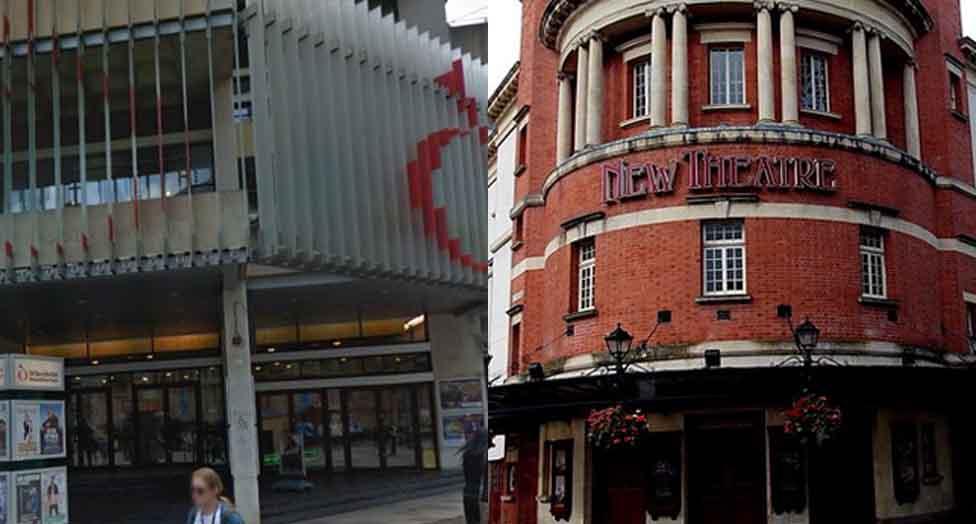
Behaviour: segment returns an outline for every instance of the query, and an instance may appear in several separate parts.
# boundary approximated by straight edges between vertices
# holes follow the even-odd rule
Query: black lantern
[[[795,333],[796,342],[800,349],[804,351],[809,351],[817,347],[820,331],[808,318],[796,328]]]
[[[605,337],[605,341],[608,352],[613,359],[617,362],[621,362],[626,358],[630,351],[633,339],[632,335],[621,327],[619,323],[617,327]]]

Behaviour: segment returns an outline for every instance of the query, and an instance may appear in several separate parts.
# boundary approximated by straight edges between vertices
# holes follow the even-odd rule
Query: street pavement
[[[463,509],[460,493],[456,492],[449,492],[438,495],[403,501],[362,510],[345,513],[303,521],[295,524],[464,524]]]

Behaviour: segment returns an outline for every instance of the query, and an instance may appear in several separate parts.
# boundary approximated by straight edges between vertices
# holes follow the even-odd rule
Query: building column
[[[588,70],[589,65],[588,50],[585,42],[579,42],[577,52],[577,72],[576,77],[577,81],[575,102],[576,106],[575,119],[575,133],[574,150],[578,151],[583,149],[586,145],[587,104],[588,82],[589,75]]]
[[[884,82],[881,49],[881,34],[876,30],[871,32],[868,41],[868,54],[872,123],[873,133],[875,137],[883,140],[887,138],[886,124]]]
[[[689,122],[688,101],[688,56],[686,4],[679,4],[673,8],[672,23],[672,54],[671,58],[672,72],[671,106],[671,126],[687,126]]]
[[[235,505],[245,522],[260,524],[260,510],[258,484],[259,464],[255,389],[251,366],[251,350],[246,281],[244,276],[245,266],[225,266],[223,270],[222,306],[223,320],[221,339],[225,377],[225,396],[228,431],[229,463],[232,476]]]
[[[903,73],[903,80],[904,84],[903,91],[905,120],[906,142],[906,148],[909,153],[917,159],[921,159],[921,150],[919,121],[916,78],[915,70],[916,68],[915,62],[910,60],[905,63]]]
[[[759,122],[771,122],[775,120],[775,108],[773,74],[772,25],[770,10],[772,6],[772,2],[756,2],[755,6],[757,10],[757,75],[759,79],[758,86],[758,108]]]
[[[853,91],[855,110],[855,134],[860,135],[870,135],[872,126],[871,117],[871,98],[869,88],[869,81],[866,38],[864,25],[856,23],[852,30]]]
[[[663,9],[658,9],[652,13],[652,31],[651,72],[650,123],[652,127],[659,127],[667,124],[667,32]]]
[[[780,6],[781,10],[780,19],[780,59],[782,98],[782,123],[795,125],[799,123],[799,114],[797,76],[797,58],[795,32],[794,13],[797,9],[796,5],[785,4]]]
[[[589,37],[588,68],[587,110],[586,145],[598,145],[602,143],[602,126],[604,85],[603,50],[603,40],[599,34],[594,33]]]
[[[560,72],[558,76],[558,104],[557,127],[557,162],[561,163],[565,160],[572,154],[573,143],[572,128],[573,130],[572,113],[572,78],[569,74]]]

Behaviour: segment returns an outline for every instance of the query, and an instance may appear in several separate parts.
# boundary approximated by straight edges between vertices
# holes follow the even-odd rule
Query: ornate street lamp
[[[630,355],[633,337],[630,333],[623,329],[619,322],[617,327],[604,338],[608,353],[613,360],[619,371],[625,366],[627,357]]]
[[[796,343],[799,349],[806,354],[811,352],[817,347],[820,331],[808,318],[797,327],[794,334]]]

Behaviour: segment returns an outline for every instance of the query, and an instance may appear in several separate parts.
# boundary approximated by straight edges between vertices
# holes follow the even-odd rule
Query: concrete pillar
[[[688,103],[688,53],[686,4],[679,4],[673,9],[672,22],[672,54],[671,58],[672,68],[672,107],[671,126],[687,126],[689,122]]]
[[[244,278],[244,266],[230,266],[223,269],[222,307],[223,311],[222,345],[225,375],[225,392],[228,435],[229,459],[233,483],[234,502],[237,510],[248,524],[260,524],[260,512],[258,484],[259,464],[255,389],[251,366],[251,349],[246,282]]]
[[[666,126],[667,118],[667,32],[663,9],[657,9],[652,15],[651,86],[650,109],[650,123],[652,127]]]
[[[780,59],[781,77],[782,119],[783,123],[797,125],[799,121],[798,90],[797,85],[797,59],[794,18],[794,13],[797,9],[796,5],[781,5],[780,24]]]
[[[866,38],[865,29],[862,24],[856,23],[852,30],[853,89],[855,108],[855,131],[857,135],[870,135],[872,126],[871,115],[871,97],[869,87],[869,81]]]
[[[461,314],[432,314],[427,317],[427,324],[431,350],[431,359],[435,382],[436,408],[435,412],[441,468],[445,470],[455,470],[461,468],[461,458],[457,453],[461,444],[450,445],[444,442],[443,417],[440,406],[440,383],[444,381],[481,381],[482,401],[481,409],[471,408],[481,413],[483,422],[487,420],[486,385],[483,363],[487,341],[481,332],[480,319],[481,309],[477,308],[467,313]]]
[[[587,104],[588,84],[589,77],[588,70],[589,65],[588,50],[585,42],[580,42],[577,51],[577,69],[576,100],[575,125],[575,145],[574,150],[582,150],[586,144]]]
[[[886,125],[884,82],[880,42],[882,36],[876,30],[868,37],[868,53],[872,124],[874,136],[883,140],[887,138]]]
[[[920,131],[918,109],[917,90],[915,70],[916,66],[913,61],[907,61],[904,66],[903,73],[903,80],[904,84],[903,91],[905,120],[906,140],[906,150],[917,159],[921,159]]]
[[[587,97],[587,112],[586,145],[598,145],[602,143],[602,125],[604,88],[603,49],[603,40],[599,34],[595,33],[589,37]]]
[[[773,75],[772,24],[770,10],[772,6],[771,2],[757,2],[757,48],[758,108],[759,122],[771,122],[775,120],[775,107]]]
[[[568,158],[572,153],[573,145],[573,139],[572,132],[573,128],[572,115],[572,93],[571,76],[565,72],[558,75],[558,104],[557,127],[557,162],[562,162]]]

